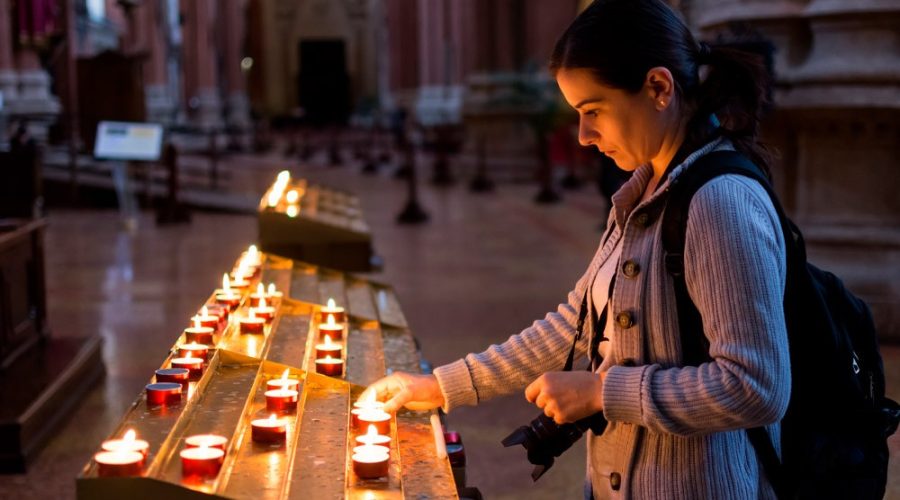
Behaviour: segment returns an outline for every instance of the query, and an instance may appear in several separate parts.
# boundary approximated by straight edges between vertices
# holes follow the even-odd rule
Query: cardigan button
[[[621,475],[616,472],[612,472],[609,478],[610,483],[610,487],[615,491],[619,491],[621,484]]]
[[[636,215],[635,218],[635,224],[641,227],[645,228],[649,226],[650,222],[650,217],[647,212],[643,212]]]
[[[632,316],[628,311],[624,311],[616,314],[616,321],[619,326],[623,329],[628,329],[634,325],[634,321]]]
[[[625,276],[629,278],[635,278],[639,274],[640,270],[640,265],[630,259],[623,264],[622,269]]]

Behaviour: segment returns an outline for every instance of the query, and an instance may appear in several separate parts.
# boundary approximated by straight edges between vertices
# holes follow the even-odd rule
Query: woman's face
[[[579,141],[582,146],[594,145],[601,152],[615,161],[620,168],[631,171],[649,162],[660,153],[666,127],[666,113],[661,113],[659,108],[660,98],[648,84],[635,94],[602,84],[586,69],[562,69],[558,70],[556,77],[557,82],[566,100],[580,114]]]

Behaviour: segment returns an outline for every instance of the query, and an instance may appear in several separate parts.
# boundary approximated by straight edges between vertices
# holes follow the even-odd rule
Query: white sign
[[[98,124],[94,153],[96,159],[146,161],[156,161],[160,158],[163,133],[161,124],[103,121]]]

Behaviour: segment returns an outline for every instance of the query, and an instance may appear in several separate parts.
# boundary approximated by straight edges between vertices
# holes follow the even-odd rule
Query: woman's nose
[[[578,139],[581,146],[589,146],[594,143],[599,138],[599,134],[592,128],[586,124],[584,120],[580,120],[579,124]]]

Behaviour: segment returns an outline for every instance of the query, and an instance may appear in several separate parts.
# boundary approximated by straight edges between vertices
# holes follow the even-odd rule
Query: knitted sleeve
[[[448,412],[458,406],[473,405],[491,398],[521,390],[544,372],[562,369],[574,338],[578,314],[591,272],[586,272],[577,282],[574,289],[568,293],[567,302],[561,303],[556,311],[548,313],[543,319],[537,320],[528,328],[499,345],[492,345],[484,352],[468,355],[464,358],[436,368],[434,372],[445,400],[444,411]],[[576,359],[584,356],[587,350],[586,334],[576,347]]]
[[[688,290],[702,317],[703,331],[709,342],[712,361],[693,367],[662,368],[659,364],[634,367],[614,366],[607,372],[603,390],[604,413],[608,419],[638,424],[659,432],[681,435],[696,435],[766,425],[779,421],[787,408],[791,384],[787,335],[783,310],[783,300],[786,271],[784,241],[777,214],[766,192],[757,182],[738,175],[725,175],[710,181],[696,193],[690,205],[685,248],[685,273]]]

